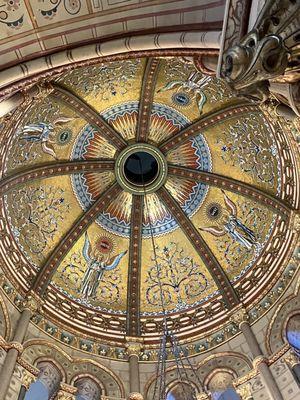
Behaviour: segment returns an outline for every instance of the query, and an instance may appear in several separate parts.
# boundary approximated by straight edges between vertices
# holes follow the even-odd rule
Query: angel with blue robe
[[[24,126],[21,131],[20,141],[25,141],[25,143],[33,144],[34,143],[40,143],[42,151],[47,154],[51,155],[53,158],[57,159],[54,147],[50,144],[55,142],[49,137],[53,134],[55,129],[55,125],[62,124],[69,122],[73,118],[59,117],[52,123],[46,123],[42,122],[29,124]]]
[[[229,213],[228,220],[224,223],[222,229],[216,226],[204,227],[198,229],[208,232],[212,234],[213,236],[218,237],[225,236],[223,235],[228,234],[233,240],[249,250],[253,248],[258,248],[260,245],[258,241],[254,232],[249,228],[238,218],[237,213],[237,208],[235,204],[226,194],[222,189],[225,205]]]
[[[127,252],[127,250],[114,257],[110,258],[110,252],[105,259],[104,254],[100,254],[97,258],[91,255],[91,245],[87,233],[85,233],[85,240],[83,249],[82,254],[87,264],[87,268],[84,274],[80,290],[80,294],[81,293],[85,299],[91,298],[95,298],[97,289],[105,271],[111,271],[115,269],[119,264],[122,258]]]

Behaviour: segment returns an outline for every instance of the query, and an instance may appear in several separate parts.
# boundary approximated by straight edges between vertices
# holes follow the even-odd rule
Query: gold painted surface
[[[90,307],[101,310],[124,313],[126,311],[127,295],[128,263],[128,256],[129,240],[109,233],[94,222],[87,231],[87,234],[82,235],[69,252],[54,275],[52,282],[57,288],[75,300]]]
[[[262,114],[259,111],[248,115],[224,121],[220,124],[212,128],[209,128],[201,132],[207,143],[211,154],[212,162],[212,172],[224,176],[228,176],[239,181],[250,184],[272,194],[277,194],[280,189],[280,162],[277,147],[271,130]],[[193,168],[197,167],[193,162],[195,152],[192,146],[192,141],[190,140],[176,149],[168,153],[167,158],[168,162]]]
[[[82,116],[77,114],[71,109],[50,96],[42,101],[32,104],[22,121],[14,127],[13,137],[9,147],[5,168],[8,175],[19,171],[27,167],[39,165],[46,163],[54,163],[58,161],[68,161],[72,156],[72,149],[78,137],[86,127],[91,127]],[[95,139],[94,138],[93,149],[89,153],[87,158],[113,158],[115,153],[115,148],[104,138],[99,136],[96,130],[93,130]]]
[[[199,231],[205,241],[213,252],[225,272],[232,282],[247,268],[252,265],[258,257],[267,241],[270,234],[275,216],[271,210],[249,199],[237,194],[222,190],[218,188],[211,187],[205,200],[203,205],[191,219],[192,222]]]
[[[150,129],[149,138],[153,142],[158,143],[179,132],[184,127],[196,121],[201,116],[214,110],[222,108],[223,106],[240,102],[240,100],[233,96],[224,84],[216,79],[202,75],[194,66],[191,61],[180,58],[169,57],[171,58],[160,59],[160,63],[158,76],[154,94],[154,103],[167,106],[184,117],[185,121],[181,126],[176,126],[171,130],[167,124],[161,124],[157,129],[158,121],[152,118]]]
[[[98,112],[103,115],[107,110],[111,109],[115,110],[119,107],[132,104],[136,105],[127,112],[121,117],[106,116],[105,118],[113,127],[118,132],[127,140],[135,137],[137,122],[137,112],[141,89],[143,74],[146,63],[146,59],[136,59],[132,60],[118,61],[81,68],[68,72],[59,79],[59,83],[63,85],[77,95],[82,98]]]
[[[6,210],[8,217],[11,231],[17,242],[29,260],[38,268],[42,266],[55,247],[71,227],[78,217],[82,214],[82,210],[74,199],[69,176],[61,176],[58,181],[57,177],[33,181],[25,185],[19,186],[8,193],[5,197]]]
[[[210,296],[217,290],[217,288],[210,274],[188,239],[179,228],[174,231],[166,235],[160,236],[154,239],[156,250],[158,263],[158,267],[163,289],[164,306],[167,311],[180,311],[194,306]],[[156,314],[162,312],[157,266],[154,260],[154,254],[152,249],[151,238],[143,239],[142,250],[141,283],[141,312],[148,312]]]

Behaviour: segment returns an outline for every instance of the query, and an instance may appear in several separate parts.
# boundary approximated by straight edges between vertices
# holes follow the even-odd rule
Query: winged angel
[[[51,143],[55,143],[50,137],[53,133],[55,129],[55,125],[64,124],[72,120],[72,118],[58,117],[52,124],[48,123],[40,122],[36,124],[31,124],[25,125],[21,130],[20,142],[25,142],[24,145],[27,143],[31,144],[37,143],[41,143],[41,148],[43,152],[50,155],[57,160],[57,157],[54,148]]]
[[[85,233],[85,240],[83,249],[82,254],[87,264],[87,268],[84,274],[80,290],[80,292],[86,299],[90,297],[95,299],[97,289],[105,271],[110,271],[116,268],[119,264],[121,259],[127,252],[127,250],[114,257],[110,258],[110,253],[108,253],[106,257],[102,254],[98,255],[97,258],[91,254],[91,244],[89,239],[87,233]]]
[[[192,72],[189,76],[187,80],[183,81],[184,80],[176,80],[169,82],[162,88],[157,91],[161,92],[173,89],[173,88],[177,87],[177,90],[182,89],[193,93],[197,97],[199,97],[198,103],[199,113],[202,114],[203,107],[207,100],[207,98],[203,91],[204,87],[205,87],[211,82],[211,77],[205,76],[204,78],[201,73],[197,72]]]
[[[258,248],[260,244],[257,240],[256,236],[252,230],[243,224],[243,222],[238,218],[237,213],[237,208],[235,204],[226,194],[222,189],[224,197],[224,202],[229,214],[227,221],[224,224],[222,229],[217,226],[213,226],[209,227],[199,228],[200,230],[208,232],[217,237],[221,237],[225,235],[225,234],[229,234],[232,239],[236,242],[250,250],[253,248]]]

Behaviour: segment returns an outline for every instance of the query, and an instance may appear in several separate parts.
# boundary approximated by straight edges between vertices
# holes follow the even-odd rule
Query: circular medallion
[[[206,208],[206,212],[208,219],[213,220],[217,220],[221,218],[222,214],[222,208],[220,204],[216,203],[209,203]]]
[[[115,169],[116,179],[123,189],[131,194],[142,195],[146,193],[152,193],[159,189],[165,182],[167,177],[167,163],[165,158],[159,150],[150,144],[141,143],[137,143],[129,146],[121,152],[117,158],[115,165]]]
[[[72,133],[71,130],[66,130],[68,129],[64,130],[59,132],[58,133],[56,137],[57,144],[63,146],[67,144],[71,141],[72,137]]]
[[[190,103],[190,99],[189,95],[183,92],[177,92],[179,93],[174,93],[172,97],[173,104],[179,107],[185,107],[189,105]]]
[[[114,244],[111,238],[105,236],[99,238],[96,243],[96,249],[100,252],[105,254],[113,252]]]

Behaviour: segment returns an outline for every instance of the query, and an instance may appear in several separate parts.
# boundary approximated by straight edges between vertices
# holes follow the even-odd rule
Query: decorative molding
[[[127,304],[127,310],[126,330],[128,335],[135,336],[140,335],[140,290],[141,268],[141,258],[142,248],[141,244],[142,240],[142,228],[144,204],[144,196],[136,195],[132,195],[131,220],[130,237],[129,260],[128,283],[128,292],[129,294]]]
[[[139,356],[143,347],[143,345],[144,339],[141,337],[126,337],[126,350],[129,357],[133,356],[137,356],[139,359]]]
[[[159,58],[149,58],[147,62],[144,74],[143,79],[140,97],[139,111],[138,118],[136,140],[138,142],[147,142],[149,130],[151,114],[153,100],[155,87],[158,73],[159,69]]]

